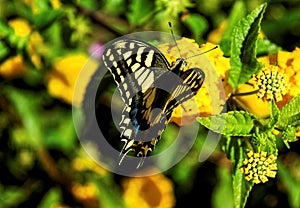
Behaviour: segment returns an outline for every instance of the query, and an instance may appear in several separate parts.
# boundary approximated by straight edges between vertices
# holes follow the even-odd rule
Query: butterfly
[[[113,76],[125,105],[122,114],[121,122],[119,124],[121,131],[121,141],[125,142],[120,154],[124,154],[119,163],[120,165],[126,154],[133,150],[135,156],[141,157],[138,167],[142,165],[144,160],[154,149],[169,121],[172,113],[175,107],[194,96],[201,87],[205,78],[204,72],[199,68],[191,68],[184,70],[188,63],[182,58],[178,58],[175,63],[171,64],[167,61],[166,57],[155,47],[148,43],[137,39],[123,38],[112,42],[107,46],[102,56],[103,63]]]

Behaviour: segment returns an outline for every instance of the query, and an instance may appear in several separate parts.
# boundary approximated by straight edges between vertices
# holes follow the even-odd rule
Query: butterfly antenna
[[[215,46],[215,47],[201,53],[191,56],[186,58],[186,60],[192,58],[206,53],[216,49],[217,48],[219,47],[217,46]]]
[[[176,41],[172,27],[172,26],[171,22],[168,22],[170,29],[170,30],[172,37],[173,40],[175,45],[176,45],[177,48],[180,56],[182,59],[182,56],[180,52],[180,50]]]

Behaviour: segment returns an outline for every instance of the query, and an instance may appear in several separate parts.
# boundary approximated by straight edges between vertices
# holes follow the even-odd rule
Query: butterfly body
[[[202,70],[198,68],[188,69],[184,71],[184,69],[187,64],[185,60],[181,58],[177,59],[172,67],[162,53],[155,47],[145,42],[134,39],[122,39],[113,42],[107,47],[103,54],[103,62],[113,76],[118,87],[125,105],[123,112],[121,121],[119,125],[122,130],[121,139],[125,144],[121,152],[125,156],[130,151],[134,151],[136,155],[145,158],[149,151],[153,151],[172,114],[173,109],[180,104],[194,96],[201,86],[204,80],[204,74]]]

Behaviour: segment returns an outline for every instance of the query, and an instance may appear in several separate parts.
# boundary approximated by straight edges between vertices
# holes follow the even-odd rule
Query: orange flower
[[[86,87],[90,78],[91,74],[84,74],[84,77],[81,77],[81,80],[86,80],[86,82],[80,82],[76,87],[76,93],[74,94],[75,87],[77,78],[82,68],[87,64],[92,68],[96,69],[98,63],[91,61],[88,62],[88,56],[84,54],[71,54],[73,55],[68,55],[64,57],[59,58],[55,60],[53,66],[53,70],[48,74],[47,81],[47,87],[50,94],[55,97],[61,99],[70,104],[74,101],[73,105],[78,106],[82,101]],[[73,94],[76,95],[73,100]]]
[[[86,208],[87,207],[102,207],[100,206],[99,197],[99,191],[96,185],[92,183],[87,183],[83,185],[79,184],[74,184],[71,189],[72,192],[74,196],[83,202],[84,202]]]
[[[224,57],[222,51],[218,48],[203,55],[196,56],[187,60],[188,64],[188,68],[201,68],[205,74],[205,80],[203,85],[194,98],[185,102],[180,106],[174,109],[172,116],[172,121],[173,121],[180,125],[187,124],[194,121],[199,115],[199,111],[201,116],[208,116],[214,114],[220,113],[226,100],[229,96],[231,92],[231,88],[227,82],[227,72],[230,67],[229,59]],[[210,43],[206,43],[199,48],[198,44],[192,39],[183,38],[177,41],[177,42],[182,58],[188,58],[206,51],[215,47],[215,45]],[[170,63],[174,62],[179,55],[177,47],[173,44],[172,45],[166,44],[158,45],[158,48],[168,59]]]
[[[128,178],[124,180],[122,184],[124,189],[123,195],[125,202],[129,208],[137,208],[135,207],[144,208],[150,208],[154,207],[159,208],[164,208],[173,207],[175,204],[175,199],[173,191],[173,187],[171,181],[161,174],[160,174],[139,178]]]

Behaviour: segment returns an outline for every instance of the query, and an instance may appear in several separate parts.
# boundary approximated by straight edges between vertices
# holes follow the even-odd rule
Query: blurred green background
[[[218,149],[206,162],[199,163],[198,158],[207,129],[200,128],[196,142],[187,156],[178,164],[167,171],[152,177],[138,179],[116,175],[105,170],[92,161],[83,150],[77,138],[73,124],[71,98],[76,75],[92,52],[101,48],[103,44],[119,36],[138,31],[159,31],[170,32],[168,21],[172,22],[175,34],[194,39],[199,43],[211,42],[218,44],[222,37],[231,34],[225,29],[264,2],[269,2],[262,24],[262,33],[272,42],[284,50],[291,51],[300,46],[300,2],[296,0],[292,1],[275,0],[271,1],[255,0],[236,1],[230,0],[172,0],[108,0],[104,1],[90,0],[65,1],[61,0],[0,0],[0,184],[0,207],[124,207],[186,207],[188,202],[205,207],[233,207],[230,164]],[[249,197],[246,207],[297,207],[300,203],[300,174],[299,151],[296,143],[289,152],[282,148],[281,166],[277,178],[267,183],[255,186]],[[172,123],[163,137],[164,141],[176,134],[176,126]],[[119,142],[119,135],[115,132],[115,141]]]

